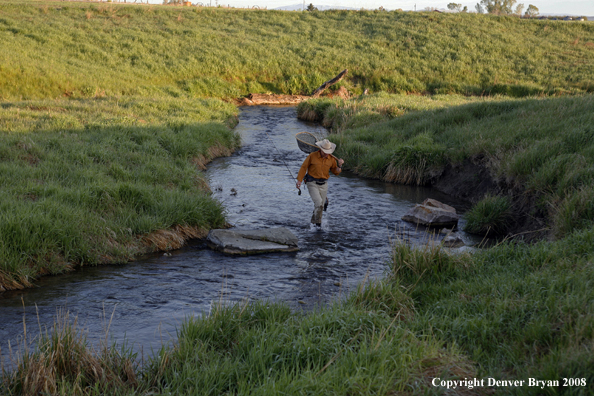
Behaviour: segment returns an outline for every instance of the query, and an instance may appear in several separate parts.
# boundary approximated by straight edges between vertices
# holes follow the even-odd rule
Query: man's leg
[[[328,182],[327,181],[324,185],[320,186],[320,190],[319,188],[322,205],[322,210],[320,213],[320,221],[322,216],[323,211],[325,211],[325,206],[327,199],[328,186]]]
[[[328,183],[322,184],[324,185],[319,185],[314,182],[309,182],[311,183],[307,183],[308,191],[311,197],[314,204],[314,209],[313,214],[311,219],[311,223],[316,224],[321,224],[323,211],[323,206],[327,195]]]

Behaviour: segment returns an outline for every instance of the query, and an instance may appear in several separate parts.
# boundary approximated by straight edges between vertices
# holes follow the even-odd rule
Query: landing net
[[[301,132],[296,135],[296,139],[300,150],[308,154],[319,150],[320,149],[315,143],[320,140],[317,136],[309,132]]]

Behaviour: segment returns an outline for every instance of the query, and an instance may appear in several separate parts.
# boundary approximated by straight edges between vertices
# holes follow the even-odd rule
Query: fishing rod
[[[265,131],[265,132],[272,144],[274,148],[275,148],[279,155],[282,163],[284,164],[292,178],[296,183],[297,181],[297,179],[293,176],[291,171],[285,162],[282,158],[282,155],[274,143],[274,142],[270,136],[269,135],[267,131]],[[301,195],[302,192],[300,188],[299,187],[295,187],[298,189],[298,195]]]

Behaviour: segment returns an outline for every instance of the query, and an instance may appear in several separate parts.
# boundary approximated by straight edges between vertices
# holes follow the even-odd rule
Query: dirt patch
[[[500,195],[502,191],[496,180],[492,176],[490,172],[485,165],[468,160],[458,165],[447,165],[442,174],[435,179],[431,181],[431,185],[444,193],[471,203],[476,203],[487,194]]]
[[[250,94],[246,97],[240,98],[235,101],[238,106],[270,105],[296,105],[305,100],[309,99],[309,96],[299,95],[290,95],[268,94]]]
[[[273,105],[296,105],[306,100],[314,98],[312,96],[306,95],[293,95],[271,94],[259,94],[251,93],[245,97],[236,99],[234,103],[238,106]],[[326,98],[339,97],[344,99],[348,99],[351,96],[345,87],[341,87],[335,91],[330,91],[319,96]]]

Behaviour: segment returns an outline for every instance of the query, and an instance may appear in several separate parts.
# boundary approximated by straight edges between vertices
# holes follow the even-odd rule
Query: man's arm
[[[333,174],[338,175],[341,173],[342,169],[342,165],[344,164],[344,160],[342,159],[337,159],[337,165],[335,165],[330,169]]]
[[[297,182],[296,184],[297,188],[300,188],[302,181],[306,174],[310,164],[311,158],[311,153],[304,161],[301,167],[297,176]]]

